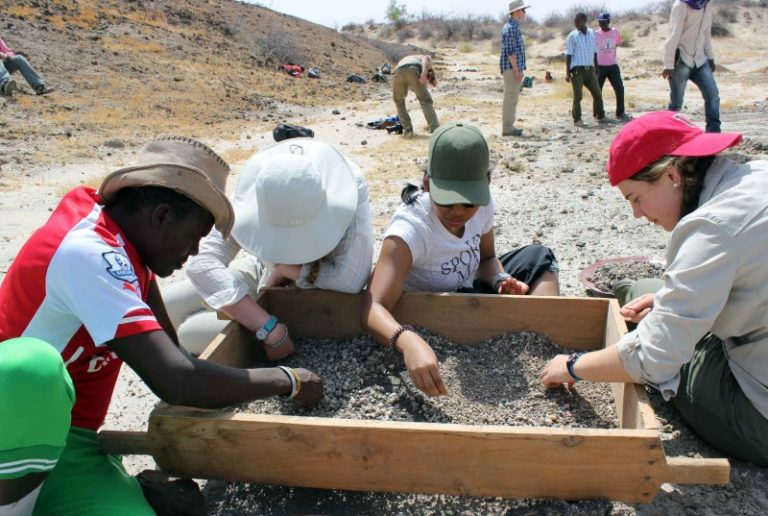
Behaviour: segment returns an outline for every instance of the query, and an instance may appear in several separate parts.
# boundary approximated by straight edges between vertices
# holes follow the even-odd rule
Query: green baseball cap
[[[429,178],[430,196],[435,203],[443,205],[461,204],[488,205],[491,198],[488,178],[489,158],[488,144],[479,129],[469,124],[458,122],[441,126],[432,134],[429,144],[427,169]]]

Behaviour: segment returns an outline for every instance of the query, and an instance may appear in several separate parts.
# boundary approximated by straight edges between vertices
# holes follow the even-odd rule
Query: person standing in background
[[[515,0],[509,4],[509,18],[502,30],[502,48],[500,58],[500,67],[503,78],[504,90],[502,114],[502,136],[522,136],[522,130],[515,127],[517,104],[526,66],[524,40],[519,25],[525,16],[526,10],[529,6],[524,4],[522,0]]]
[[[721,132],[719,91],[714,77],[715,67],[714,55],[711,43],[712,13],[707,0],[676,0],[672,7],[669,20],[668,36],[664,46],[664,69],[661,76],[669,81],[670,93],[670,101],[667,108],[671,111],[680,111],[683,107],[684,95],[688,80],[696,84],[703,96],[706,122],[705,132],[716,133]]]
[[[607,78],[614,91],[616,99],[616,110],[615,114],[617,119],[624,120],[628,119],[625,113],[624,94],[624,88],[619,66],[617,63],[617,48],[622,43],[620,32],[617,28],[611,26],[611,18],[609,12],[602,12],[598,17],[598,22],[601,29],[596,32],[598,76],[598,84],[601,91]]]
[[[593,99],[593,113],[599,123],[605,122],[605,114],[601,92],[597,80],[596,72],[597,60],[597,44],[594,32],[586,26],[587,18],[585,13],[579,11],[574,18],[575,29],[566,38],[566,82],[571,83],[573,92],[572,117],[576,126],[582,127],[586,125],[582,119],[581,102],[584,86],[590,91]]]

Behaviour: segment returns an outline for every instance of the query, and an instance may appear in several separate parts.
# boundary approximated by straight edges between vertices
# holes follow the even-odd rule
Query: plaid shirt
[[[518,67],[521,72],[526,69],[525,52],[525,46],[522,34],[518,22],[511,18],[504,26],[502,30],[502,49],[500,57],[500,68],[502,75],[505,70],[513,68],[508,59],[508,55],[515,55]]]
[[[571,56],[571,60],[570,67],[583,66],[594,66],[594,58],[597,51],[596,37],[594,33],[591,29],[587,28],[586,33],[582,34],[579,30],[573,30],[568,36],[566,42],[566,55]]]

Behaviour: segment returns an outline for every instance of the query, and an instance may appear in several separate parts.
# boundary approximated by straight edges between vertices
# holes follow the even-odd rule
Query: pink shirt
[[[617,61],[616,55],[616,51],[621,42],[621,38],[619,30],[616,28],[612,28],[608,31],[604,31],[601,29],[596,30],[595,32],[597,44],[597,61],[599,66],[606,66],[615,65]]]
[[[2,39],[1,37],[0,40],[0,53],[6,54],[12,57],[16,55],[14,51],[9,48]]]

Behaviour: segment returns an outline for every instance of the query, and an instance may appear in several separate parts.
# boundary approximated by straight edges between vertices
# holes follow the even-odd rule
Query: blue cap
[[[597,19],[600,22],[604,22],[602,21],[609,22],[610,22],[610,14],[607,12],[604,12],[600,13]]]

